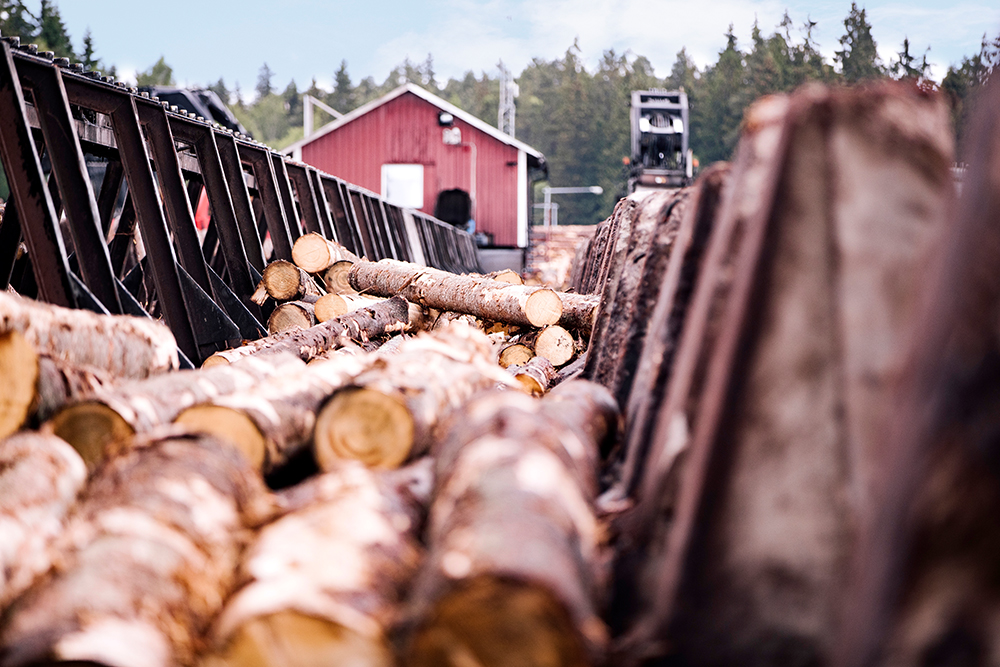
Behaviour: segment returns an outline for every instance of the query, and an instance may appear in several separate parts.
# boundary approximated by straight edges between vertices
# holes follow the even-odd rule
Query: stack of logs
[[[0,664],[197,665],[755,665],[996,664],[1000,594],[994,571],[1000,559],[1000,361],[1000,118],[1000,86],[992,86],[969,135],[968,169],[957,206],[947,110],[939,96],[901,83],[847,91],[811,87],[752,106],[734,161],[708,167],[691,187],[624,199],[578,252],[568,292],[521,284],[517,274],[458,275],[389,259],[371,263],[314,234],[299,238],[290,261],[268,265],[254,300],[272,310],[269,336],[211,356],[200,370],[179,371],[175,344],[166,328],[150,321],[69,311],[0,293],[0,509]]]

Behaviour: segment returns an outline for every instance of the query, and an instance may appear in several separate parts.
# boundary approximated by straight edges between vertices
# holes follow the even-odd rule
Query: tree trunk
[[[595,236],[589,236],[580,243],[576,250],[572,261],[569,282],[569,291],[577,293],[583,293],[584,277],[587,269],[587,265],[590,255],[590,250],[594,241]]]
[[[658,411],[664,400],[680,335],[696,285],[698,275],[720,205],[723,190],[728,180],[729,166],[724,163],[704,170],[693,188],[691,202],[686,208],[665,269],[658,284],[652,270],[643,281],[655,301],[651,311],[646,310],[649,304],[644,296],[636,305],[635,321],[641,322],[649,318],[642,339],[631,337],[621,369],[633,376],[625,410],[624,462],[622,471],[616,484],[620,498],[632,494],[643,468],[649,445],[649,437]],[[632,362],[634,346],[639,346],[640,350]]]
[[[264,304],[265,298],[260,293],[262,287],[266,295],[279,302],[298,300],[308,295],[317,297],[322,296],[323,292],[316,284],[313,278],[305,271],[291,262],[279,259],[268,264],[262,274],[261,285],[255,293],[253,299],[257,304]]]
[[[356,290],[350,285],[349,278],[350,271],[355,262],[348,260],[341,260],[332,264],[325,270],[321,274],[324,285],[328,293],[333,294],[356,294]]]
[[[501,367],[505,368],[509,368],[513,366],[522,366],[528,363],[535,355],[534,350],[529,346],[522,343],[511,343],[503,346],[498,355],[498,362]]]
[[[51,543],[63,532],[66,517],[86,479],[86,467],[76,452],[60,439],[51,435],[25,431],[0,441],[0,534],[3,538],[0,542],[0,612],[32,584],[35,578],[47,571],[52,563]]]
[[[902,384],[901,369],[924,296],[917,290],[930,253],[940,245],[953,192],[948,112],[941,99],[898,84],[858,90],[804,90],[790,98],[768,98],[749,110],[728,193],[681,337],[668,395],[651,434],[652,449],[639,490],[638,525],[657,538],[632,545],[634,552],[650,556],[631,593],[650,606],[639,614],[629,659],[647,659],[649,646],[673,645],[677,661],[692,664],[759,664],[793,652],[814,664],[831,663],[838,622],[855,611],[841,607],[855,530],[868,523],[878,487],[887,484],[897,471],[880,467],[887,418],[893,414],[892,396]],[[667,513],[675,517],[668,527],[657,519]]]
[[[556,375],[556,369],[545,357],[537,356],[528,360],[523,366],[508,366],[507,370],[520,382],[524,390],[532,396],[539,397],[545,394]]]
[[[546,288],[501,283],[479,275],[458,275],[439,270],[393,260],[382,260],[378,262],[357,262],[350,272],[351,285],[359,291],[384,296],[400,295],[412,302],[426,307],[471,314],[484,319],[522,325],[542,326],[558,322],[562,312],[562,305],[557,293]]]
[[[450,412],[476,393],[498,385],[519,386],[508,373],[503,372],[493,361],[491,345],[485,335],[466,326],[456,324],[432,334],[423,334],[403,342],[394,354],[380,357],[373,367],[355,379],[352,386],[336,393],[323,408],[317,419],[315,438],[316,459],[325,470],[342,458],[355,458],[373,467],[392,468],[424,453],[437,435],[440,425]]]
[[[92,478],[59,544],[59,566],[8,608],[0,635],[4,664],[11,667],[54,662],[99,664],[113,667],[193,665],[201,636],[236,583],[235,571],[250,528],[260,523],[271,512],[271,503],[262,482],[241,456],[226,445],[206,436],[180,435],[138,444],[132,451],[111,461]]]
[[[647,262],[657,252],[665,254],[664,261],[669,257],[673,239],[676,234],[677,219],[671,215],[682,191],[662,191],[653,193],[644,198],[637,208],[630,235],[628,248],[619,269],[616,289],[600,312],[607,321],[602,323],[601,340],[588,353],[585,373],[586,377],[607,387],[624,406],[624,402],[618,394],[617,376],[632,329],[632,313]],[[659,235],[667,237],[662,245],[651,247],[654,238]]]
[[[265,383],[250,386],[188,407],[176,417],[177,423],[230,440],[242,450],[254,467],[267,473],[278,468],[312,441],[317,411],[332,394],[349,383],[371,364],[371,356],[341,355],[308,365],[304,368]]]
[[[503,270],[492,272],[486,275],[486,277],[504,283],[516,285],[523,285],[524,283],[521,275],[511,269],[503,269]]]
[[[94,367],[116,377],[140,379],[157,373],[178,369],[177,345],[169,329],[162,324],[150,319],[127,316],[107,316],[81,310],[64,308],[26,299],[7,292],[0,292],[0,332],[15,331],[20,333],[37,353],[68,361],[74,365]]]
[[[560,292],[559,296],[562,303],[562,313],[557,324],[576,333],[587,342],[590,337],[600,303],[599,297],[595,295],[588,295]]]
[[[279,376],[298,374],[306,365],[295,355],[284,353],[267,359],[245,358],[239,363],[198,370],[184,370],[143,380],[98,388],[88,395],[74,397],[78,401],[59,410],[48,424],[54,433],[71,444],[91,467],[103,460],[107,454],[116,452],[137,433],[144,433],[159,425],[168,424],[185,408],[213,398],[249,388]]]
[[[373,667],[393,667],[396,663],[388,637],[422,553],[418,538],[424,509],[411,494],[397,489],[382,476],[355,462],[343,462],[333,471],[311,479],[281,494],[286,514],[262,530],[244,558],[240,578],[247,582],[228,602],[213,629],[213,651],[202,663],[207,667],[254,665],[280,667],[324,665],[363,665]]]
[[[226,364],[251,355],[269,355],[290,352],[307,361],[314,357],[352,341],[365,342],[371,339],[409,329],[411,313],[408,302],[400,296],[352,312],[307,329],[284,332],[248,343],[238,348],[215,353],[204,362],[203,367],[207,368],[219,364]]]
[[[316,233],[307,233],[295,241],[292,251],[292,259],[295,264],[307,272],[313,274],[321,273],[339,261],[357,262],[361,259],[342,246]]]
[[[602,531],[592,509],[597,490],[598,442],[615,429],[615,405],[605,389],[591,383],[568,383],[560,395],[536,399],[508,392],[486,395],[468,405],[461,418],[436,450],[437,478],[427,531],[429,554],[412,590],[409,614],[408,665],[582,665],[600,663],[608,636],[598,613],[605,590]]]
[[[297,329],[309,329],[317,324],[314,304],[304,300],[286,302],[277,306],[268,319],[268,333],[272,336],[282,332]]]
[[[332,292],[318,299],[314,305],[314,313],[317,321],[321,323],[340,316],[360,308],[369,307],[384,300],[380,298],[376,298],[353,294],[336,293]]]

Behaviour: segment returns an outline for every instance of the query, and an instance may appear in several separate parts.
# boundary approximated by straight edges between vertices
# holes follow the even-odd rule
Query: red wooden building
[[[414,84],[408,82],[381,98],[363,106],[321,128],[316,133],[286,149],[295,158],[352,183],[381,194],[388,201],[420,210],[460,226],[464,213],[474,219],[476,231],[489,234],[495,247],[523,248],[527,245],[531,203],[529,174],[546,168],[543,154]]]

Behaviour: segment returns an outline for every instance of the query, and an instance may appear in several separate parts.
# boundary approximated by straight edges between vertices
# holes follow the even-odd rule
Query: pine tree
[[[856,3],[852,2],[851,10],[848,16],[844,21],[846,32],[839,40],[842,50],[835,52],[835,60],[841,65],[843,78],[849,83],[856,83],[864,80],[878,78],[884,75],[884,71],[877,53],[876,43],[871,34],[871,27],[866,18],[865,9],[858,9]]]
[[[327,103],[336,110],[342,113],[347,113],[356,108],[355,95],[352,83],[347,70],[347,61],[343,59],[335,75],[333,92],[327,98]]]
[[[207,86],[207,89],[215,92],[222,101],[224,103],[228,105],[230,101],[230,93],[226,86],[222,77],[216,82]]]
[[[265,61],[259,72],[257,82],[255,89],[258,101],[262,100],[274,92],[273,83],[273,78],[274,74]]]
[[[0,0],[0,33],[4,36],[18,36],[22,43],[28,43],[32,41],[36,33],[36,27],[30,14],[20,0]]]
[[[665,79],[667,88],[675,90],[683,88],[690,96],[695,86],[695,81],[699,74],[696,64],[686,52],[686,48],[682,48],[677,54],[669,76]]]
[[[293,78],[281,94],[289,121],[289,125],[296,125],[302,117],[302,99]]]
[[[692,150],[699,155],[702,164],[729,159],[737,143],[740,125],[746,103],[746,86],[743,54],[739,51],[732,24],[726,33],[727,45],[720,53],[717,63],[706,71],[704,77],[704,94],[699,103],[700,112],[692,122]]]
[[[36,38],[41,49],[52,51],[58,57],[74,58],[71,42],[57,6],[48,0],[41,0],[40,11],[38,21],[38,33]]]
[[[94,55],[94,50],[92,36],[90,29],[88,28],[85,33],[83,39],[83,50],[81,58],[81,62],[86,70],[91,70],[100,69],[100,62]]]
[[[919,63],[914,56],[910,53],[910,44],[907,36],[904,39],[901,51],[897,52],[897,60],[890,65],[889,70],[892,76],[897,79],[909,78],[918,80],[926,78],[929,74],[930,66],[927,60],[927,53],[930,49],[929,47],[924,53]]]
[[[141,87],[146,86],[171,86],[175,85],[172,68],[166,63],[165,59],[162,55],[155,64],[146,70],[137,74],[137,85]]]

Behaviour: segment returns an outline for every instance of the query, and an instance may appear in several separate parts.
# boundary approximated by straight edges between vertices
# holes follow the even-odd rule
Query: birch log
[[[201,663],[206,667],[257,665],[263,667],[310,667],[316,665],[355,665],[369,667],[392,667],[396,662],[388,638],[404,595],[422,555],[417,536],[424,510],[415,498],[357,462],[343,462],[333,471],[313,478],[281,495],[286,514],[263,529],[243,560],[240,578],[247,582],[229,601],[214,628],[211,654]]]
[[[592,508],[597,491],[598,441],[614,430],[616,407],[605,389],[592,383],[567,383],[560,398],[535,399],[510,392],[485,395],[470,404],[436,452],[437,479],[427,533],[429,555],[414,585],[408,616],[409,636],[406,664],[416,666],[582,665],[600,664],[608,636],[598,613],[605,591],[603,533]]]
[[[140,379],[153,374],[178,369],[177,342],[167,327],[156,321],[138,317],[101,315],[81,310],[64,308],[38,302],[5,292],[0,292],[0,332],[15,331],[21,334],[35,352],[67,361],[75,365],[94,367],[116,377]]]
[[[392,468],[424,453],[435,439],[442,420],[474,394],[497,385],[517,386],[513,378],[493,363],[491,344],[485,334],[457,323],[431,334],[422,334],[402,342],[394,354],[378,357],[370,369],[355,379],[351,386],[337,392],[323,408],[317,419],[314,446],[318,463],[325,470],[342,458],[358,459],[374,467]]]
[[[81,458],[70,446],[55,436],[26,431],[0,441],[0,533],[3,537],[0,541],[0,613],[37,578],[47,571],[52,563],[51,544],[64,529],[66,517],[86,479],[86,468]]]
[[[291,352],[306,361],[327,351],[338,348],[351,341],[362,342],[388,334],[408,330],[411,319],[411,309],[404,298],[394,298],[357,310],[307,329],[284,332],[248,343],[240,347],[212,354],[202,365],[207,368],[214,365],[231,363],[241,358],[252,355],[268,355]]]
[[[296,356],[287,353],[264,359],[249,357],[234,364],[199,370],[184,370],[147,379],[101,388],[56,413],[48,425],[53,432],[71,444],[92,468],[109,454],[117,453],[135,434],[147,432],[159,425],[168,424],[185,408],[216,397],[255,386],[278,376],[295,374],[305,369],[305,364]]]
[[[562,312],[562,304],[557,293],[546,288],[502,283],[480,275],[460,275],[404,262],[386,259],[375,262],[356,262],[350,273],[351,285],[358,291],[386,297],[400,295],[412,302],[426,307],[471,314],[484,319],[522,325],[542,326],[558,322]]]
[[[348,261],[353,262],[360,261],[358,257],[342,246],[316,233],[310,233],[302,235],[295,241],[292,251],[292,260],[299,267],[311,274],[321,273],[339,261]]]
[[[279,259],[268,264],[264,269],[260,285],[254,294],[253,301],[259,304],[263,304],[265,300],[265,294],[278,302],[297,300],[309,295],[320,297],[322,293],[311,276],[302,269],[291,262]]]
[[[345,354],[308,364],[305,368],[261,384],[247,387],[189,407],[178,414],[176,420],[179,424],[232,441],[247,457],[255,468],[267,473],[273,471],[312,442],[317,410],[334,392],[348,384],[371,363],[371,355],[349,355]]]
[[[507,369],[522,386],[526,393],[538,397],[545,394],[556,375],[556,368],[544,357],[538,356],[530,359],[522,366],[508,366]]]
[[[251,534],[249,529],[267,519],[272,505],[261,480],[235,450],[204,436],[174,435],[144,443],[100,469],[91,480],[59,544],[59,565],[8,608],[0,633],[1,661],[8,667],[55,663],[104,665],[108,667],[164,667],[193,664],[204,632],[233,588],[240,554]]]

